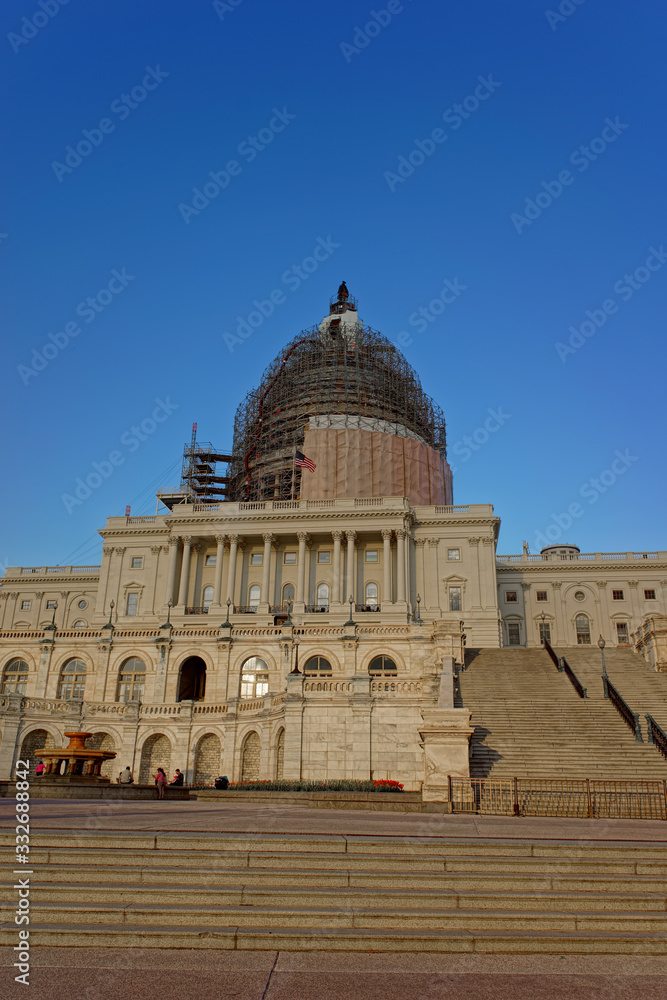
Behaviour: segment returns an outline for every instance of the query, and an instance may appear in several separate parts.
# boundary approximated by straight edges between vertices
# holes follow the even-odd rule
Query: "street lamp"
[[[606,670],[606,666],[604,654],[604,649],[606,644],[601,634],[597,643],[601,652],[603,672],[602,673],[604,696],[606,700],[608,697],[608,675]]]
[[[170,621],[170,615],[171,609],[173,605],[173,602],[170,598],[167,604],[168,610],[167,621],[160,628],[172,628]]]
[[[417,614],[415,620],[414,618],[414,623],[419,624],[423,624],[422,620],[420,616],[420,608],[421,598],[418,593],[416,598],[417,604]]]
[[[544,611],[541,614],[541,634],[540,632],[541,644],[544,645],[545,643],[545,621],[546,615]]]
[[[231,599],[229,596],[226,601],[227,611],[227,616],[225,621],[222,627],[227,627],[231,629],[232,625],[229,618],[230,613]]]
[[[58,607],[57,600],[54,603],[53,611],[52,620],[51,624],[45,627],[45,630],[56,631],[55,620],[55,614]]]
[[[350,596],[348,602],[350,607],[349,620],[344,625],[354,625],[356,624],[353,619],[353,610],[354,600],[352,596]]]

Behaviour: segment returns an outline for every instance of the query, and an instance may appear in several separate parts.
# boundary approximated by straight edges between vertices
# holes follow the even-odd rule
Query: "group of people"
[[[176,769],[174,777],[171,782],[168,782],[166,774],[163,768],[159,767],[156,774],[152,775],[158,790],[158,798],[163,799],[166,785],[177,786],[183,786],[184,782],[184,775],[180,769]],[[131,768],[127,765],[124,770],[120,772],[118,780],[119,784],[132,784],[134,780]]]

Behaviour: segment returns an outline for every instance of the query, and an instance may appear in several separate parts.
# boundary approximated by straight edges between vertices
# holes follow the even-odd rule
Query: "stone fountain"
[[[85,745],[87,740],[94,735],[89,732],[67,732],[63,734],[71,741],[65,749],[46,749],[38,751],[38,757],[44,760],[46,766],[44,775],[52,779],[81,780],[95,781],[101,783],[109,783],[109,779],[100,775],[100,770],[104,761],[117,757],[116,751],[110,751],[87,749]],[[61,774],[62,760],[66,761],[64,770]]]

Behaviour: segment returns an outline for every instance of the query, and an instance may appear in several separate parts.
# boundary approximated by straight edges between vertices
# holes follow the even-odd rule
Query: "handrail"
[[[639,713],[633,712],[618,691],[607,677],[603,677],[603,686],[605,693],[605,698],[608,697],[619,714],[629,727],[635,733],[635,742],[639,743],[643,743],[639,718]]]
[[[660,753],[667,759],[667,734],[650,714],[646,714],[648,737],[648,743],[654,744]]]
[[[557,668],[559,672],[565,672],[580,698],[587,698],[587,690],[581,683],[571,668],[564,656],[559,659],[548,639],[544,636],[543,641],[544,647]]]
[[[587,693],[586,688],[583,687],[564,656],[561,658],[562,668],[568,677],[573,686],[581,698],[587,698]]]
[[[548,639],[544,636],[543,641],[544,647],[551,658],[554,664],[560,672],[562,669],[559,659]]]

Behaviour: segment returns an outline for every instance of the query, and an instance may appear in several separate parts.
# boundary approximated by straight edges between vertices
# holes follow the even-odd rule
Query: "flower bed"
[[[313,792],[338,791],[365,792],[403,792],[403,784],[388,779],[372,780],[338,779],[321,781],[311,780],[279,780],[247,781],[242,781],[229,784],[228,791],[245,791],[290,792],[296,791]],[[213,784],[197,784],[190,786],[193,790],[200,789],[213,789]]]

